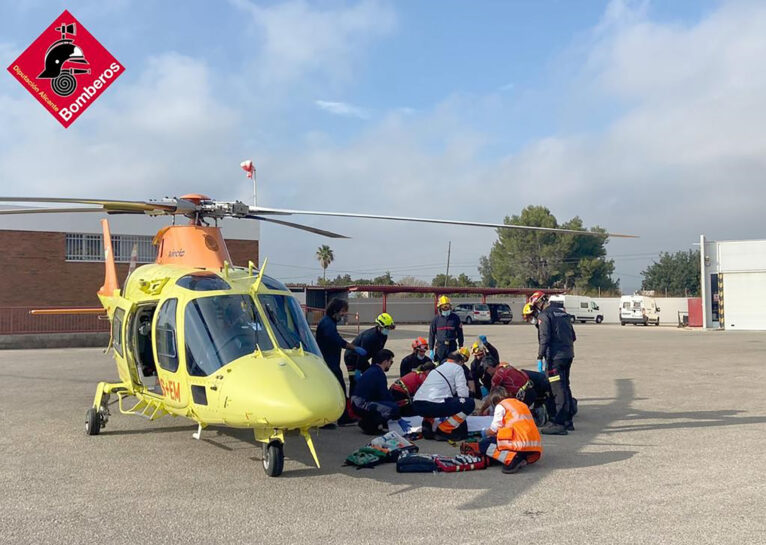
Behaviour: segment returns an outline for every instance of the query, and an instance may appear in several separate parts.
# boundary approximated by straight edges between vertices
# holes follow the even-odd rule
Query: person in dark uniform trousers
[[[340,335],[337,329],[337,324],[348,311],[348,303],[345,299],[333,298],[327,306],[324,317],[320,321],[317,327],[315,337],[325,362],[336,377],[346,397],[348,404],[348,395],[340,363],[341,349],[351,350],[363,358],[368,352],[363,348],[346,341]],[[350,419],[346,410],[339,420],[341,424],[349,423]]]
[[[430,326],[428,343],[430,351],[430,357],[437,365],[443,361],[447,355],[463,347],[464,339],[462,324],[460,318],[452,310],[450,299],[445,296],[441,296],[438,301],[438,309],[439,313],[433,319]]]
[[[576,339],[576,335],[568,314],[565,310],[561,302],[550,302],[546,308],[546,298],[542,292],[535,292],[530,298],[530,303],[539,309],[538,320],[538,337],[539,341],[538,356],[538,367],[542,367],[542,361],[545,360],[547,367],[547,374],[556,407],[555,414],[551,415],[551,421],[539,431],[544,434],[553,435],[565,435],[574,429],[572,418],[575,412],[575,406],[572,396],[569,379],[571,367],[574,356],[574,343]]]

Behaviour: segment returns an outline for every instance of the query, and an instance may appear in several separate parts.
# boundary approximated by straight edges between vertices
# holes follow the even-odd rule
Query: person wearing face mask
[[[366,355],[363,356],[354,349],[346,349],[344,356],[344,361],[348,370],[349,382],[349,393],[353,396],[356,383],[361,376],[370,366],[370,358],[379,352],[384,348],[390,332],[396,327],[393,318],[387,313],[381,313],[376,319],[374,326],[360,333],[351,343],[356,347],[361,347],[366,351]]]
[[[400,377],[403,377],[417,368],[432,361],[426,354],[428,347],[427,341],[423,337],[419,337],[412,342],[412,353],[401,360],[400,367]]]
[[[336,377],[348,401],[348,396],[340,363],[341,349],[345,349],[353,351],[360,356],[367,356],[367,351],[362,347],[346,341],[340,335],[337,329],[337,324],[348,311],[348,303],[345,299],[333,298],[326,308],[325,315],[320,321],[317,327],[315,337],[325,362]],[[351,422],[346,410],[339,421],[340,425]]]
[[[439,311],[430,324],[428,344],[430,351],[430,356],[436,364],[440,363],[449,354],[463,347],[464,341],[463,330],[461,320],[452,310],[450,299],[445,296],[441,296],[438,301],[437,305]]]

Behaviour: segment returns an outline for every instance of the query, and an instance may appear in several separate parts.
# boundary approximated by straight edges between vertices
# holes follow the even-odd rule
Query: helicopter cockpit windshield
[[[266,314],[279,346],[284,349],[293,349],[302,347],[307,351],[322,357],[318,346],[306,321],[300,306],[294,298],[288,295],[270,294],[262,294],[257,297]]]
[[[263,352],[274,348],[252,299],[248,295],[237,294],[205,297],[193,299],[185,307],[185,340],[187,367],[191,376],[208,376],[232,361],[248,354],[254,353],[259,347]]]

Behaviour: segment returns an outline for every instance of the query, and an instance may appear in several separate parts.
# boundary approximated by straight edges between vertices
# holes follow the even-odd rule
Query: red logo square
[[[66,129],[124,72],[124,67],[98,42],[72,14],[65,10],[7,69]]]

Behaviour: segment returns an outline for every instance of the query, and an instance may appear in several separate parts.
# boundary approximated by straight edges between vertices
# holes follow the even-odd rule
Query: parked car
[[[572,322],[579,321],[582,323],[592,320],[596,323],[601,323],[603,320],[603,316],[598,305],[591,298],[586,296],[564,295],[554,295],[550,297],[550,301],[558,301],[562,303],[566,312],[568,313]]]
[[[508,325],[513,319],[513,315],[510,305],[503,303],[486,303],[490,311],[490,319],[491,323],[501,322]]]
[[[487,304],[477,303],[464,303],[457,305],[454,309],[454,311],[459,317],[463,323],[468,324],[475,322],[491,323],[491,315],[489,307]]]
[[[660,309],[653,298],[639,295],[630,295],[626,296],[622,296],[620,302],[620,322],[623,327],[626,323],[641,324],[645,325],[651,324],[658,326],[660,322]]]

